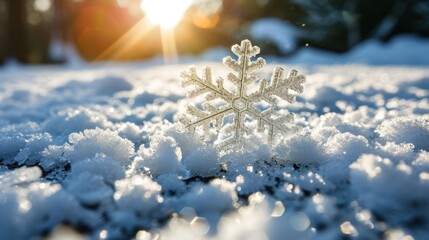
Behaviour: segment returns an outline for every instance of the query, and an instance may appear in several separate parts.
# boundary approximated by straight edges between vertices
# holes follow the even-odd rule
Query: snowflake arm
[[[246,113],[250,115],[254,119],[257,121],[257,131],[262,132],[268,129],[267,140],[271,143],[274,139],[274,135],[279,133],[286,134],[291,134],[297,131],[298,129],[296,126],[292,127],[287,127],[286,124],[293,122],[294,118],[294,114],[288,114],[275,118],[271,118],[276,112],[272,107],[262,112],[257,109],[251,106]]]
[[[204,139],[208,139],[209,135],[210,125],[213,121],[213,125],[219,130],[222,126],[223,122],[223,118],[227,115],[231,113],[232,108],[219,109],[214,106],[207,103],[202,106],[205,111],[200,110],[194,106],[187,106],[187,113],[195,117],[197,120],[191,120],[183,115],[179,120],[184,125],[189,129],[192,135],[195,131],[196,127],[202,126],[204,131]]]
[[[303,93],[303,88],[302,84],[305,83],[306,79],[304,75],[298,75],[298,70],[291,70],[287,78],[282,80],[284,70],[278,66],[274,71],[271,81],[271,85],[267,87],[267,81],[261,81],[259,86],[259,90],[249,95],[249,99],[256,102],[263,100],[271,104],[275,104],[277,102],[271,96],[275,95],[291,103],[295,103],[295,96],[289,93],[289,89],[299,93]]]
[[[200,78],[197,73],[195,66],[191,66],[188,70],[181,73],[181,77],[186,80],[182,81],[182,86],[185,87],[192,85],[197,85],[196,89],[189,92],[187,97],[192,98],[206,93],[210,93],[206,96],[206,100],[210,101],[215,99],[220,98],[226,101],[231,101],[233,95],[226,90],[223,86],[223,79],[219,78],[216,85],[213,84],[212,79],[211,68],[206,67],[203,72],[203,78]]]
[[[196,85],[196,88],[188,93],[188,97],[191,98],[208,93],[205,97],[207,101],[218,99],[221,99],[227,102],[232,101],[233,95],[226,90],[223,86],[223,79],[219,78],[216,85],[213,85],[211,69],[207,67],[204,69],[202,79],[198,75],[195,66],[191,66],[188,70],[181,73],[181,76],[184,80],[181,86],[186,87],[192,85]],[[206,102],[203,106],[203,111],[193,106],[187,106],[187,113],[192,116],[194,116],[195,121],[183,116],[178,120],[187,127],[193,135],[195,128],[202,125],[204,132],[204,139],[208,138],[210,126],[212,122],[219,130],[222,126],[223,118],[230,113],[231,108],[218,108]]]
[[[245,125],[244,123],[245,118],[245,114],[243,113],[238,113],[235,117],[233,123],[224,127],[224,133],[230,135],[228,138],[220,143],[220,147],[226,149],[235,147],[239,146],[240,147],[244,147],[247,149],[252,149],[256,147],[255,144],[253,144],[245,138],[245,135],[251,135],[253,132],[253,130]]]

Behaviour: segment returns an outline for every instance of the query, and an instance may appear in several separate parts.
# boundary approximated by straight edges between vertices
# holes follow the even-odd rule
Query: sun
[[[192,0],[143,0],[140,5],[142,10],[146,15],[147,19],[154,24],[156,24],[165,29],[171,29],[175,27],[181,20],[186,10],[188,9],[192,2]]]

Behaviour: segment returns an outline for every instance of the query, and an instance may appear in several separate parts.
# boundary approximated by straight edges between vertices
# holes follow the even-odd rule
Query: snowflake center
[[[246,102],[242,99],[244,98],[238,98],[233,101],[233,108],[239,111],[243,111],[243,110],[247,109],[247,105]]]

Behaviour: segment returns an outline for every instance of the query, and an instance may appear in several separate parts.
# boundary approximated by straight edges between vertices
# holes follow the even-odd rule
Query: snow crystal
[[[64,155],[65,152],[69,152],[73,149],[72,148],[69,144],[63,144],[65,145],[61,146],[50,145],[41,152],[42,158],[40,162],[40,165],[44,170],[49,171],[57,167],[61,167],[67,164],[69,162],[68,161]]]
[[[208,93],[204,98],[209,102],[203,103],[203,111],[193,106],[188,106],[187,113],[193,117],[183,116],[179,119],[193,135],[197,127],[203,127],[205,140],[209,137],[210,126],[212,122],[218,130],[223,129],[223,131],[228,137],[220,142],[221,147],[225,149],[237,146],[244,149],[249,149],[253,144],[245,135],[252,135],[252,129],[245,124],[248,117],[254,119],[257,123],[257,128],[258,132],[267,133],[268,142],[272,142],[276,133],[288,134],[296,132],[298,129],[294,126],[288,126],[293,120],[293,114],[284,114],[280,116],[276,115],[275,105],[277,104],[277,97],[291,103],[295,102],[295,97],[288,91],[292,90],[298,93],[303,93],[303,88],[302,84],[306,81],[304,75],[298,75],[298,70],[292,69],[284,80],[283,75],[284,70],[279,67],[274,69],[270,84],[265,79],[261,80],[254,72],[265,65],[265,60],[259,57],[255,62],[250,59],[260,53],[259,47],[253,46],[249,40],[243,40],[240,45],[234,45],[231,49],[234,54],[238,56],[238,61],[228,57],[224,58],[224,64],[233,70],[237,74],[229,73],[227,78],[236,88],[236,92],[231,92],[224,87],[224,80],[219,78],[215,86],[212,81],[211,68],[205,67],[202,79],[198,76],[195,66],[190,67],[189,70],[181,72],[181,76],[184,80],[182,84],[184,87],[195,85],[196,89],[189,92],[188,96],[191,98]],[[229,114],[234,114],[234,122],[224,127],[224,118]],[[251,85],[259,80],[259,90],[249,94],[248,89]],[[262,110],[255,105],[263,101],[271,105],[267,108]],[[213,100],[221,100],[227,104],[217,107]]]

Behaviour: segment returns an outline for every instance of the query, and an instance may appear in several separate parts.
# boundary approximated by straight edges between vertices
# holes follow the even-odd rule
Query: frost
[[[194,85],[196,86],[195,90],[189,92],[188,96],[191,98],[208,93],[205,98],[207,102],[203,104],[203,111],[194,106],[188,106],[187,112],[194,117],[183,116],[180,120],[190,131],[192,135],[198,127],[202,127],[204,131],[204,137],[208,139],[210,127],[212,123],[219,131],[224,126],[223,130],[228,136],[220,142],[221,146],[229,148],[236,146],[241,148],[252,146],[251,141],[245,137],[253,134],[252,128],[245,123],[249,117],[257,122],[257,132],[267,132],[267,136],[268,142],[272,142],[276,133],[289,134],[296,132],[298,128],[294,126],[286,126],[293,122],[293,115],[289,114],[278,116],[275,106],[277,102],[277,97],[292,103],[295,101],[295,97],[289,93],[289,89],[299,93],[303,93],[303,87],[301,84],[305,82],[305,76],[299,75],[297,70],[291,70],[287,77],[283,78],[283,69],[279,67],[275,68],[270,82],[257,76],[254,71],[262,68],[265,64],[265,60],[259,57],[255,62],[250,59],[260,53],[260,49],[256,46],[253,46],[249,40],[243,40],[240,46],[235,44],[232,48],[233,53],[238,56],[238,60],[234,60],[230,57],[224,58],[224,64],[232,69],[237,74],[229,73],[227,79],[235,86],[235,92],[230,92],[224,86],[224,79],[218,78],[215,85],[212,81],[212,76],[211,69],[206,67],[203,72],[203,77],[199,77],[195,67],[190,67],[187,71],[183,71],[181,75],[184,80],[183,87]],[[234,114],[234,120],[232,124],[225,126],[224,121],[224,117]],[[259,81],[259,89],[251,93],[248,93],[249,87]],[[263,103],[262,102],[270,104],[268,108],[262,110],[255,105]],[[225,103],[221,106],[217,107],[213,100],[220,100]]]

